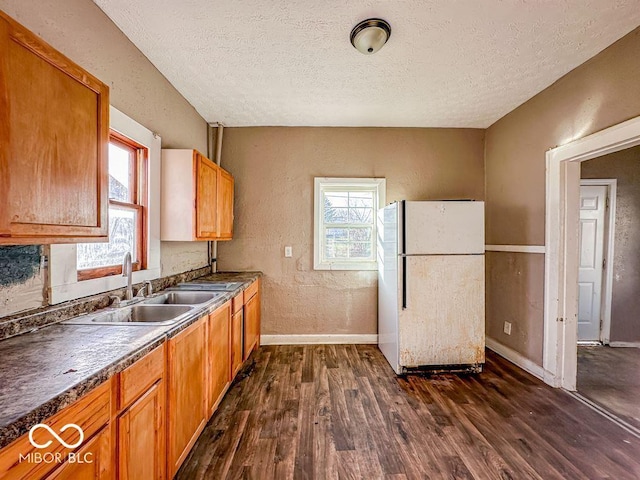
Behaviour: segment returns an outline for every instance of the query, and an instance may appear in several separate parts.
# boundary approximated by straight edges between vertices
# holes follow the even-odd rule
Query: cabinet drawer
[[[245,304],[258,292],[259,284],[259,280],[256,280],[244,290],[244,302]]]
[[[76,428],[70,427],[61,431],[67,424],[75,424],[83,430],[84,441],[74,449],[66,448],[58,441],[44,428],[35,429],[33,433],[34,442],[43,445],[50,441],[50,445],[44,448],[37,448],[31,444],[27,433],[0,451],[0,479],[27,479],[34,480],[42,478],[61,463],[55,462],[32,462],[28,460],[34,454],[52,456],[65,459],[69,453],[87,444],[87,440],[109,422],[111,411],[111,391],[112,381],[107,381],[102,384],[73,404],[43,422],[53,430],[65,442],[73,445],[79,441],[79,433]],[[20,456],[27,459],[20,462]]]
[[[109,480],[113,478],[113,473],[116,467],[112,463],[112,452],[111,433],[109,428],[105,427],[96,435],[77,451],[76,455],[79,461],[65,464],[48,477],[47,480],[77,480],[81,479],[94,480]]]
[[[232,314],[235,314],[242,310],[244,303],[244,292],[240,292],[239,294],[235,296],[232,300]]]
[[[122,410],[126,408],[141,395],[151,387],[155,382],[163,377],[165,360],[165,346],[163,344],[146,355],[120,373],[120,384],[119,393],[118,410]]]

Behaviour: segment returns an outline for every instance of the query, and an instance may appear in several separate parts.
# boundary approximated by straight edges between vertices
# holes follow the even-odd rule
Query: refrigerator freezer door
[[[403,229],[405,250],[400,252],[408,255],[484,254],[484,202],[464,201],[404,201],[404,224]]]
[[[484,291],[485,275],[483,255],[454,255],[450,256],[407,256],[406,268],[407,278],[407,309],[399,311],[399,353],[401,366],[406,367],[479,364],[484,362],[485,330]]]
[[[398,351],[398,311],[399,307],[398,286],[398,204],[393,204],[378,211],[378,245],[377,249],[378,259],[378,346],[394,370],[399,374]]]

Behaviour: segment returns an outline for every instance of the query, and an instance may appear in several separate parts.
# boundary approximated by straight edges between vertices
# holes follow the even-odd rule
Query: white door
[[[600,341],[600,328],[604,251],[606,202],[607,192],[607,186],[601,185],[584,185],[580,187],[580,192],[579,265],[579,276],[578,341]]]

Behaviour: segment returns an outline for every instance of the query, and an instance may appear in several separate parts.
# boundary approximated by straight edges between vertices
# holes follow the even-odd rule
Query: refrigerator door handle
[[[401,254],[402,254],[402,298],[402,308],[404,311],[407,307],[407,276],[406,269],[407,271],[406,244],[406,202],[402,200],[401,205],[401,216],[402,228],[401,232],[402,238],[401,248],[402,248]]]
[[[402,309],[405,310],[407,309],[407,258],[404,254],[402,257]]]

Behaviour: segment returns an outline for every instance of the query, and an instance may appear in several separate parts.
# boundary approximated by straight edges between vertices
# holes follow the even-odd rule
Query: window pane
[[[324,223],[348,223],[349,219],[349,208],[341,208],[325,207]]]
[[[133,262],[137,261],[136,240],[137,216],[137,211],[118,207],[109,207],[109,243],[98,243],[78,244],[77,249],[77,269],[81,270],[108,266],[121,265],[126,252],[131,252]]]
[[[371,242],[362,242],[355,243],[350,243],[349,247],[349,254],[350,258],[369,258],[372,256],[371,251]]]
[[[373,218],[373,208],[349,208],[349,223],[362,224],[372,224]]]
[[[109,198],[120,201],[131,202],[130,181],[130,169],[131,165],[130,160],[131,151],[113,143],[109,143]]]
[[[353,228],[349,229],[349,239],[352,241],[366,241],[371,242],[372,229],[370,226],[365,228]]]
[[[373,208],[373,192],[350,192],[349,199],[349,207],[366,207]]]
[[[349,229],[343,228],[330,228],[326,230],[326,236],[327,242],[334,241],[349,241]]]
[[[325,195],[325,204],[328,204],[333,207],[349,207],[349,199],[348,201],[349,192],[326,192]]]
[[[335,242],[331,241],[333,242],[328,242],[325,246],[325,258],[330,259],[344,259],[348,258],[349,248],[349,244],[345,242]]]

